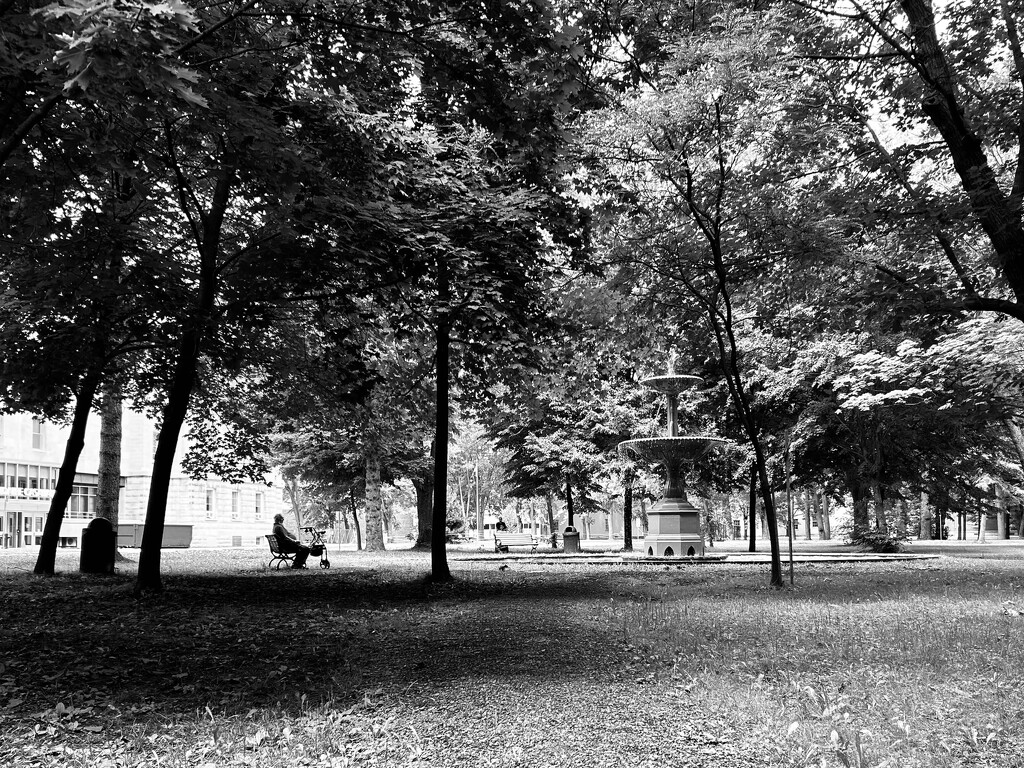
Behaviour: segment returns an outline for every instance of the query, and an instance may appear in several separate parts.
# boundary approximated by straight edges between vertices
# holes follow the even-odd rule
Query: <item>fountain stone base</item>
[[[699,511],[685,498],[665,497],[648,511],[648,530],[645,540],[648,556],[667,557],[692,556],[705,556],[704,541],[700,531]]]

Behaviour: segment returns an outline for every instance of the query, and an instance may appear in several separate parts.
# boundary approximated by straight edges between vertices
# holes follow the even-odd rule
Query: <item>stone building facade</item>
[[[185,476],[179,460],[187,448],[184,438],[180,443],[168,494],[165,546],[221,547],[264,546],[263,536],[271,531],[274,514],[285,511],[281,485],[247,483],[231,484],[211,476],[198,481]],[[68,428],[24,414],[1,414],[0,419],[0,549],[34,547],[40,543],[44,523],[66,445]],[[119,505],[119,541],[122,546],[137,546],[141,533],[151,481],[151,467],[157,430],[153,422],[143,415],[125,409],[123,419],[121,486]],[[60,533],[61,546],[78,547],[82,529],[95,515],[99,446],[99,417],[92,417],[75,480],[74,490]]]

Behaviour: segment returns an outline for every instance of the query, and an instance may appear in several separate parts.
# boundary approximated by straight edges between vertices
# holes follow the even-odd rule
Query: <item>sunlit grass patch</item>
[[[938,580],[927,589],[897,597],[856,591],[856,575],[840,575],[828,597],[805,598],[798,592],[774,598],[736,594],[674,598],[669,586],[645,600],[608,602],[603,608],[639,667],[713,711],[750,726],[745,739],[778,765],[906,766],[1024,765],[1024,743],[1016,726],[1024,712],[1019,656],[1024,643],[1024,618],[1016,608],[1016,583],[996,578],[984,585],[963,585],[963,590]]]

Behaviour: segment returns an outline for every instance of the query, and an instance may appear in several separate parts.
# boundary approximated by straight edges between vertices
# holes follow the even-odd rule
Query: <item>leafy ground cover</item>
[[[378,555],[331,553],[331,570],[268,571],[262,549],[166,551],[166,594],[139,600],[132,596],[132,562],[110,578],[78,575],[76,552],[61,552],[58,577],[43,579],[30,575],[32,555],[0,552],[0,766],[130,766],[651,766],[1023,766],[1021,652],[1024,645],[1024,566],[1020,546],[987,545],[938,546],[940,559],[914,562],[797,565],[795,588],[771,592],[763,566],[585,566],[531,563],[516,559],[461,560],[452,552],[453,585],[426,584],[427,556],[405,550]]]

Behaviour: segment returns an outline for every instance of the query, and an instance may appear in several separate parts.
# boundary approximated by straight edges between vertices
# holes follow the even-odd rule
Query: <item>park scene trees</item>
[[[500,578],[528,592],[506,564],[473,565],[465,556],[493,555],[496,522],[536,538],[541,555],[566,552],[565,528],[582,531],[582,548],[644,560],[643,540],[666,481],[658,468],[619,452],[622,441],[665,434],[666,408],[641,382],[660,373],[699,375],[701,386],[680,395],[678,416],[689,434],[723,437],[729,445],[688,469],[686,482],[709,558],[716,550],[761,555],[766,567],[727,576],[735,597],[759,589],[782,601],[796,587],[792,550],[935,553],[948,541],[1010,547],[1024,534],[1023,323],[1024,319],[1024,64],[1018,3],[911,0],[575,2],[571,0],[141,2],[0,0],[0,412],[60,426],[66,445],[28,570],[41,577],[61,574],[68,508],[79,487],[87,432],[103,419],[98,509],[117,526],[119,415],[141,413],[155,426],[140,546],[119,569],[135,601],[195,600],[194,583],[166,584],[168,554],[164,544],[176,461],[193,477],[271,483],[297,526],[328,530],[358,570],[398,568],[399,600],[463,600]],[[839,725],[854,707],[832,678],[779,683],[818,654],[808,627],[829,625],[813,609],[768,615],[730,602],[706,657],[763,677],[716,679],[718,698],[743,686],[782,709],[749,711],[777,764],[886,765],[883,741],[909,766],[1014,754],[1007,727],[979,703],[941,757],[904,727]],[[661,587],[672,605],[700,593],[700,576],[679,571],[683,586],[630,581],[635,607],[601,611],[602,620],[640,626],[621,641],[639,676],[666,674],[688,693],[709,670],[678,649],[697,640],[680,614],[649,610]],[[914,623],[904,608],[881,611],[862,640],[877,658],[927,656],[925,647],[984,648],[1000,696],[1011,637],[1018,635],[1013,564],[995,567],[992,596],[964,587],[990,620],[991,637],[947,634],[910,649],[892,627]],[[412,758],[406,736],[325,754],[324,766]],[[871,566],[865,581],[896,601],[901,572],[931,600],[925,564]],[[34,732],[52,740],[89,705],[48,702]],[[334,558],[334,574],[371,605],[394,596]],[[59,578],[15,583],[11,595],[37,591],[49,611],[67,610]],[[288,743],[267,722],[238,736],[240,756]],[[756,635],[743,610],[776,628],[798,622],[802,656],[790,653],[784,633]],[[0,662],[0,707],[21,708],[24,685]],[[563,564],[538,579],[547,600],[582,577]],[[308,648],[282,662],[277,687],[315,657]],[[771,636],[774,646],[735,663],[730,654]],[[729,717],[698,695],[714,732]],[[615,590],[612,579],[595,578],[587,599]],[[591,660],[604,657],[598,633],[586,637]],[[957,578],[974,579],[978,565],[956,561]],[[369,705],[352,722],[380,730]],[[388,642],[417,641],[397,622]],[[522,625],[538,636],[547,626],[531,613]],[[835,620],[847,630],[859,621],[852,607]],[[573,607],[559,619],[575,627],[586,618]],[[350,668],[332,690],[356,690]],[[399,534],[393,512],[401,507],[410,522]],[[458,635],[417,617],[459,647]],[[196,554],[199,571],[224,568]],[[230,658],[216,677],[230,689]],[[217,639],[199,645],[220,659]],[[327,603],[332,592],[302,584]],[[166,626],[149,616],[144,634]],[[178,707],[189,691],[167,692]]]

